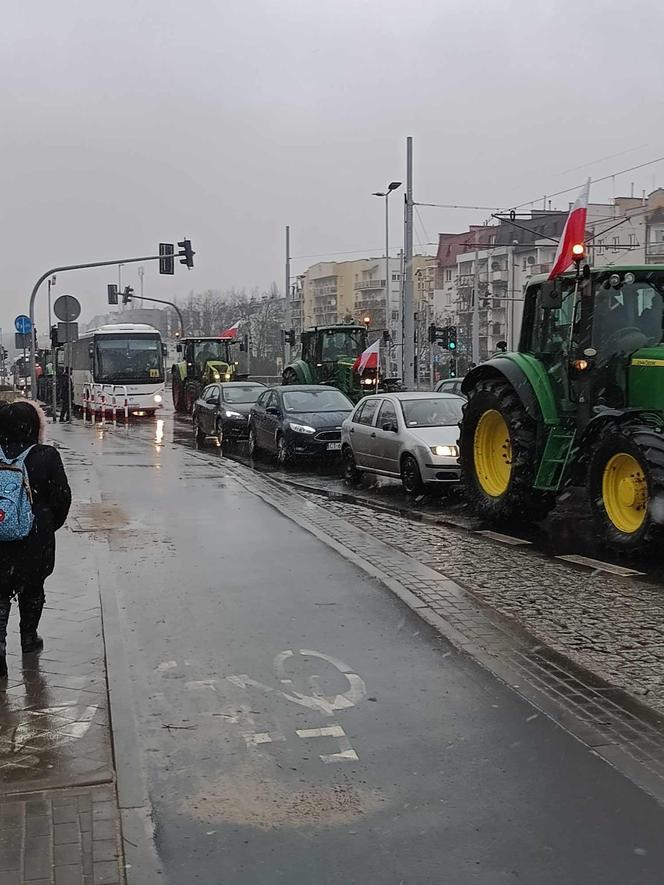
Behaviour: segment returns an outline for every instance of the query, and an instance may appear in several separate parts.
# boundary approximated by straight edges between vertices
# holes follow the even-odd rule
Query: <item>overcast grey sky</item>
[[[190,237],[197,252],[195,270],[178,267],[175,278],[159,277],[155,266],[146,266],[146,294],[164,297],[210,288],[267,286],[274,278],[282,287],[284,224],[292,225],[293,256],[365,250],[380,254],[383,241],[382,205],[370,192],[404,177],[405,136],[415,137],[415,198],[426,201],[509,206],[664,154],[663,69],[664,6],[657,0],[636,0],[630,5],[598,0],[480,0],[468,3],[439,0],[190,0],[176,3],[169,0],[3,0],[0,40],[0,99],[2,115],[0,324],[7,330],[16,312],[24,310],[35,278],[53,264],[150,253],[158,242]],[[114,270],[61,274],[56,291],[79,295],[87,317],[104,308],[106,283],[118,279]],[[416,243],[482,220],[488,214],[423,209]],[[617,179],[617,194],[664,184],[664,163]],[[402,244],[402,197],[393,200],[392,248]],[[593,202],[614,195],[611,181],[590,191]],[[126,271],[124,281],[139,286],[135,270]],[[45,329],[45,311],[39,308],[38,325]],[[294,272],[314,261],[295,260]]]

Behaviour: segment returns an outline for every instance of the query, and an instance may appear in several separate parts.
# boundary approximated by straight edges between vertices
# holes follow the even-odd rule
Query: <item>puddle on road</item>
[[[254,772],[248,769],[234,774],[230,773],[215,783],[208,783],[204,790],[183,805],[181,810],[208,824],[230,824],[251,826],[264,830],[307,827],[331,827],[347,824],[355,818],[374,813],[385,807],[385,799],[378,790],[371,790],[347,784],[315,785],[311,784],[303,786],[299,782],[297,790],[290,789],[287,784],[268,780],[257,780]]]

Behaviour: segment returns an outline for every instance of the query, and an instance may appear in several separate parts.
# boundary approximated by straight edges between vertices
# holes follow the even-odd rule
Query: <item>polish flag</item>
[[[352,367],[354,371],[361,375],[365,369],[377,369],[379,365],[380,339],[377,339],[374,343],[367,348],[362,354],[357,357]]]
[[[225,331],[221,332],[220,337],[225,338],[236,338],[238,334],[238,330],[241,323],[241,321],[237,321],[237,322],[227,329]]]
[[[582,189],[571,209],[561,236],[559,242],[553,265],[547,280],[552,280],[567,270],[574,260],[573,247],[578,244],[585,245],[585,231],[590,182],[590,177]]]

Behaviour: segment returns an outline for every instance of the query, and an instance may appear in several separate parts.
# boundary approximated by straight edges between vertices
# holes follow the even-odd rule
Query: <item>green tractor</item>
[[[558,494],[568,485],[585,488],[599,534],[607,545],[629,551],[643,547],[664,520],[664,266],[643,265],[576,270],[551,282],[542,276],[532,278],[526,289],[522,329],[518,352],[500,354],[468,372],[461,389],[468,398],[460,430],[460,463],[469,501],[479,515],[491,521],[514,518],[539,519],[555,506]]]
[[[181,413],[191,413],[194,403],[199,397],[204,387],[216,381],[242,380],[245,376],[239,375],[235,350],[239,343],[238,339],[214,337],[182,338],[176,348],[181,359],[172,366],[172,392],[175,411]]]
[[[367,393],[375,392],[378,374],[375,368],[366,368],[361,376],[353,367],[357,359],[368,346],[368,329],[363,325],[338,324],[310,329],[301,334],[301,355],[283,370],[283,384],[328,384],[337,388],[347,395],[354,403]],[[295,334],[292,330],[285,333],[285,338],[288,343],[295,344]]]

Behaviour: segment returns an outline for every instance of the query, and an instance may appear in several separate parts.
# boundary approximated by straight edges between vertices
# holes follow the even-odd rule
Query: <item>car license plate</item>
[[[334,442],[332,443],[328,443],[327,446],[327,450],[330,451],[340,451],[341,447],[341,443],[339,442]]]

